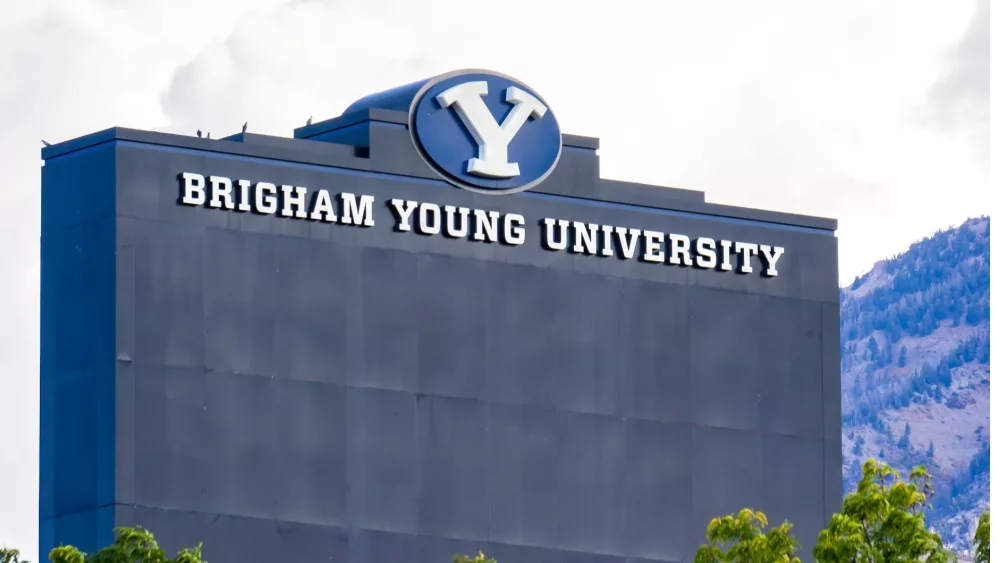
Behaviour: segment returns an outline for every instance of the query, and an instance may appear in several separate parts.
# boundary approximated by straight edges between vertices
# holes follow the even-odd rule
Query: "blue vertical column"
[[[73,151],[72,142],[43,150],[42,195],[40,350],[40,429],[39,559],[45,561],[52,547],[70,543],[90,553],[113,539],[115,435],[115,242],[116,200],[115,141]]]

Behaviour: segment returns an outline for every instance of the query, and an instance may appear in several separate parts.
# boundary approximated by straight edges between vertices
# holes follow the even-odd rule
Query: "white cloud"
[[[929,91],[926,107],[922,108],[922,116],[942,131],[964,135],[968,140],[981,148],[980,155],[984,160],[987,156],[989,141],[989,0],[976,0],[976,11],[961,40],[947,51],[942,75]]]
[[[0,277],[0,295],[7,297],[0,329],[0,394],[15,425],[0,425],[0,444],[19,459],[0,470],[0,541],[22,546],[32,560],[42,560],[36,552],[39,164],[40,138],[53,142],[116,125],[193,134],[197,127],[223,137],[249,121],[251,131],[289,136],[307,117],[330,118],[362,95],[456,68],[481,67],[512,74],[538,90],[556,110],[566,132],[601,137],[604,177],[704,190],[711,201],[839,218],[843,281],[934,230],[986,212],[987,171],[983,158],[982,109],[982,28],[968,23],[982,17],[975,2],[867,2],[617,1],[612,3],[512,0],[499,7],[452,0],[209,1],[39,0],[0,4],[0,168],[4,173],[2,199],[9,232],[0,243],[10,274]]]

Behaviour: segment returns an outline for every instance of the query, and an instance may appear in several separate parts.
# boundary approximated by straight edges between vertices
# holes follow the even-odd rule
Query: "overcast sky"
[[[989,120],[989,21],[987,0],[891,1],[628,1],[506,0],[499,5],[453,0],[141,0],[0,0],[0,210],[6,218],[0,249],[6,268],[0,279],[0,393],[6,417],[0,428],[0,543],[19,547],[37,562],[37,519],[39,204],[41,138],[55,143],[115,125],[190,134],[199,128],[219,137],[235,132],[247,120],[251,132],[288,136],[309,117],[328,119],[365,94],[454,69],[476,67],[499,71],[520,79],[547,99],[565,132],[600,137],[603,177],[701,190],[714,202],[838,218],[841,278],[845,284],[881,259],[905,250],[912,241],[987,211]]]

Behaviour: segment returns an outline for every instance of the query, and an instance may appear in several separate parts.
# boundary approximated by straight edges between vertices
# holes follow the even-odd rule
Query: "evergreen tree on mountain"
[[[898,447],[903,450],[909,449],[910,445],[910,440],[911,428],[909,423],[907,421],[904,431],[903,435],[898,443]]]

